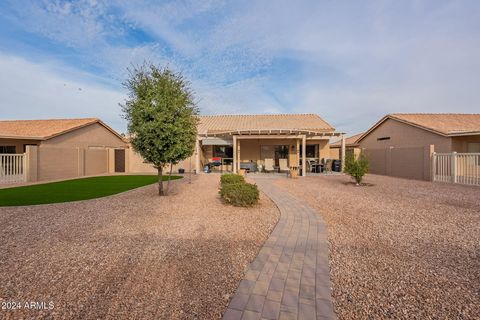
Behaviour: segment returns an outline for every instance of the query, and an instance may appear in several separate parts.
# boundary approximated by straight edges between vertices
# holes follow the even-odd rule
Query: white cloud
[[[98,117],[105,121],[120,132],[125,131],[125,123],[120,115],[121,111],[118,103],[123,102],[125,96],[123,92],[95,84],[87,74],[76,73],[77,78],[67,78],[66,74],[72,74],[72,70],[65,68],[60,74],[61,66],[49,67],[50,63],[37,64],[17,57],[0,54],[0,100],[0,119],[35,119],[58,118],[89,117]]]

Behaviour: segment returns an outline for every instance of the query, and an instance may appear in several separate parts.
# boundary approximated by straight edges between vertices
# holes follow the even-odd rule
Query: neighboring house
[[[200,123],[198,129],[198,136],[194,162],[197,172],[207,163],[216,162],[224,163],[219,168],[236,172],[241,168],[256,169],[262,167],[268,170],[273,166],[276,170],[283,166],[292,167],[300,167],[304,175],[307,173],[307,161],[318,161],[324,158],[330,158],[329,140],[333,137],[342,136],[333,127],[316,114],[276,114],[272,115],[224,115],[200,116]]]
[[[345,141],[346,155],[350,154],[348,153],[353,153],[356,157],[360,154],[361,150],[359,147],[358,140],[363,134],[364,133],[360,133],[346,138]],[[341,157],[341,139],[330,144],[330,157],[333,159],[340,159]]]
[[[21,154],[25,153],[28,161],[26,172],[28,181],[39,181],[59,179],[89,175],[93,175],[117,172],[125,172],[125,150],[127,146],[122,136],[100,120],[95,118],[85,119],[65,119],[0,121],[0,154]]]
[[[431,170],[431,156],[433,152],[442,153],[459,152],[457,153],[480,152],[480,114],[413,114],[390,114],[385,116],[361,136],[357,141],[361,149],[364,149],[370,161],[370,172],[380,174],[417,179],[430,180]]]

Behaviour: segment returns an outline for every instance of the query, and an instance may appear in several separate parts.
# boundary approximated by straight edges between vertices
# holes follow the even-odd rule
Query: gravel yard
[[[480,319],[480,188],[446,184],[434,184],[427,182],[368,175],[364,181],[374,186],[358,187],[350,183],[351,179],[345,176],[308,177],[303,179],[278,179],[276,184],[312,205],[321,212],[327,224],[330,247],[330,259],[335,307],[340,319],[377,319],[384,318],[419,319]]]
[[[272,202],[261,194],[260,205],[248,209],[226,206],[221,203],[218,196],[219,175],[197,175],[191,185],[186,178],[172,183],[172,195],[162,198],[157,196],[156,186],[152,185],[110,197],[78,202],[36,206],[0,208],[0,302],[20,302],[21,310],[0,310],[0,318],[12,319],[21,317],[38,318],[49,316],[56,318],[109,319],[218,319],[226,307],[248,265],[270,233],[278,219],[278,210]],[[54,309],[40,311],[25,308],[25,302],[37,302],[54,303]]]

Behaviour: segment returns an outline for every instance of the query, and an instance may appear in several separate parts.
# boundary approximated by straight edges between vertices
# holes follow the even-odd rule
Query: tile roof
[[[355,146],[357,145],[357,141],[363,134],[363,132],[358,134],[345,138],[345,145],[348,146]],[[330,144],[330,147],[341,147],[341,139]]]
[[[443,114],[413,113],[408,114],[406,113],[399,113],[397,114],[390,114],[389,117],[395,119],[427,129],[445,135],[451,135],[480,132],[480,114],[461,114],[447,113]]]
[[[96,118],[85,118],[81,119],[59,119],[37,120],[12,120],[0,121],[0,137],[35,139],[43,140],[48,139],[84,126],[97,122],[104,126],[115,134],[120,137],[115,131]]]
[[[215,133],[242,130],[305,130],[319,132],[331,132],[335,130],[333,127],[316,114],[273,114],[269,115],[222,115],[200,116],[200,123],[198,129],[199,134]]]

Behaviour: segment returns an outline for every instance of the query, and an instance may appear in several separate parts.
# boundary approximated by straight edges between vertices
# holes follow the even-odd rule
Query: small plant
[[[219,192],[221,197],[225,203],[230,204],[234,206],[245,207],[250,207],[258,203],[259,197],[259,191],[257,185],[244,182],[240,182],[242,183],[223,184]]]
[[[236,174],[225,174],[221,175],[221,182],[222,186],[228,184],[244,183],[245,181],[245,180],[244,176]]]
[[[369,164],[368,160],[365,155],[361,153],[358,158],[355,158],[354,154],[348,154],[346,157],[344,171],[354,179],[357,185],[361,183],[364,175],[368,172]]]

